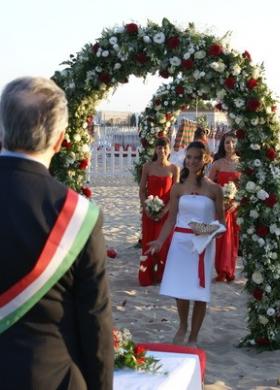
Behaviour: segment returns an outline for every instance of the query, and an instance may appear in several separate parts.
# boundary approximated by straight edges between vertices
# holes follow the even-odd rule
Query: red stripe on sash
[[[68,190],[66,198],[60,214],[59,214],[54,226],[51,231],[39,258],[36,263],[34,267],[31,271],[15,284],[6,291],[0,295],[0,307],[2,307],[18,295],[35,280],[39,277],[46,268],[50,262],[65,231],[72,217],[76,207],[78,200],[78,194],[71,190]]]
[[[205,288],[205,268],[204,263],[205,249],[200,255],[199,253],[198,271],[198,273],[200,284],[201,287]],[[189,228],[177,227],[175,227],[174,231],[177,232],[185,233],[194,234],[193,230]]]

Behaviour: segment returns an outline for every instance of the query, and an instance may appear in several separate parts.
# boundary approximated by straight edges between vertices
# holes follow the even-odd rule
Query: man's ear
[[[65,130],[63,131],[61,131],[58,135],[53,147],[54,153],[58,153],[60,151],[62,143],[64,139],[65,135]]]

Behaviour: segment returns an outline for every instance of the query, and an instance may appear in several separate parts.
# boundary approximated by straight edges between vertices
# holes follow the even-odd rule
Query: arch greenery
[[[68,131],[61,152],[54,161],[51,169],[58,178],[78,191],[90,197],[90,189],[85,185],[86,171],[90,158],[90,145],[94,111],[96,104],[121,83],[127,83],[130,75],[144,77],[148,74],[158,74],[164,78],[173,78],[171,84],[162,86],[153,98],[150,105],[145,111],[141,120],[140,136],[143,147],[140,158],[140,165],[150,157],[156,136],[165,133],[172,122],[181,106],[196,98],[217,101],[216,107],[227,112],[233,128],[237,129],[238,145],[241,156],[242,175],[239,196],[240,200],[239,221],[241,228],[241,246],[245,275],[247,279],[245,288],[248,294],[248,336],[243,339],[243,344],[272,349],[280,348],[280,291],[279,287],[280,271],[280,220],[279,187],[280,179],[278,134],[280,129],[275,112],[276,103],[265,83],[262,66],[254,66],[247,51],[241,54],[231,48],[224,38],[197,32],[191,23],[185,30],[181,30],[164,18],[161,25],[149,21],[146,27],[131,23],[110,29],[105,29],[97,42],[87,44],[75,56],[71,55],[64,70],[55,72],[53,78],[66,92],[69,101],[70,119]]]

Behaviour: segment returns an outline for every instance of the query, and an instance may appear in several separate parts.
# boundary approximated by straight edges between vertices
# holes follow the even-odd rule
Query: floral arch
[[[69,101],[70,114],[68,131],[61,152],[53,162],[52,171],[61,180],[78,191],[90,197],[90,189],[84,185],[88,163],[90,158],[90,143],[93,130],[93,118],[95,105],[121,83],[127,83],[131,74],[141,77],[158,72],[161,77],[174,79],[172,83],[161,87],[144,113],[140,134],[143,147],[142,155],[143,161],[149,156],[156,136],[161,132],[165,132],[180,106],[195,98],[216,100],[218,109],[226,111],[239,139],[238,146],[241,156],[242,178],[239,194],[240,200],[239,222],[241,226],[241,245],[245,274],[247,278],[246,289],[248,293],[248,336],[242,341],[246,344],[255,345],[264,348],[280,348],[280,291],[279,287],[280,269],[280,219],[279,189],[280,177],[278,136],[280,129],[275,112],[276,103],[264,82],[263,69],[252,65],[250,54],[246,51],[241,54],[230,48],[224,39],[197,32],[192,25],[182,32],[167,20],[163,18],[162,25],[149,22],[146,28],[133,23],[105,30],[95,44],[87,44],[75,55],[71,55],[64,70],[55,72],[53,78],[65,91]]]

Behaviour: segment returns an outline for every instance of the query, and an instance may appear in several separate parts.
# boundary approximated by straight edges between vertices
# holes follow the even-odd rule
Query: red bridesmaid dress
[[[237,260],[239,243],[239,228],[236,221],[237,219],[237,208],[232,211],[225,211],[226,232],[221,237],[216,239],[216,251],[215,266],[217,274],[216,281],[223,281],[225,280],[230,281],[234,280],[235,276],[236,260]],[[240,177],[240,172],[235,171],[231,172],[218,171],[216,182],[222,186],[231,181],[237,183]]]
[[[170,235],[163,245],[160,251],[156,254],[147,256],[146,260],[140,262],[138,277],[140,285],[145,286],[160,283],[162,278],[168,250],[170,245],[171,235]],[[157,196],[162,199],[165,205],[169,202],[170,196],[170,192],[172,185],[172,176],[160,176],[150,175],[147,179],[147,196],[152,195]],[[142,222],[142,254],[144,254],[148,248],[148,242],[152,241],[158,238],[162,227],[169,213],[166,213],[162,219],[158,221],[151,220],[143,211]]]

